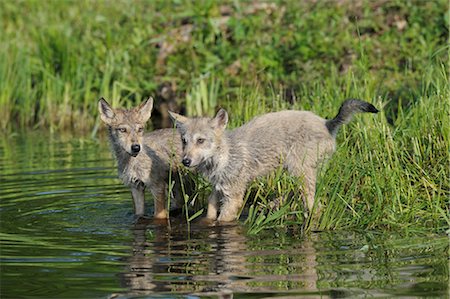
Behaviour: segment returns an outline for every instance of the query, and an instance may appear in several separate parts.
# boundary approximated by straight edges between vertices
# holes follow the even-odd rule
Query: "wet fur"
[[[335,150],[335,136],[340,125],[350,121],[352,115],[356,112],[378,112],[371,104],[354,99],[344,102],[337,116],[332,120],[326,120],[308,111],[284,111],[265,114],[256,118],[244,125],[233,130],[225,130],[228,120],[228,116],[225,110],[221,109],[214,118],[188,118],[171,112],[170,115],[175,122],[183,141],[183,158],[192,161],[191,167],[207,177],[213,186],[213,191],[209,198],[207,217],[212,220],[217,219],[225,222],[235,220],[242,205],[247,186],[255,178],[266,175],[281,165],[291,174],[303,179],[305,193],[304,198],[305,204],[308,210],[313,211],[317,169],[321,161],[330,156]],[[219,202],[221,206],[218,218]],[[199,144],[198,139],[204,140]]]
[[[163,129],[144,134],[143,129],[150,116],[154,101],[150,98],[139,106],[129,110],[123,109],[113,109],[104,99],[100,99],[98,106],[101,118],[107,125],[110,144],[118,165],[118,176],[126,186],[130,187],[134,205],[134,211],[137,216],[145,215],[145,189],[148,188],[154,199],[154,217],[159,219],[168,218],[167,206],[169,174],[172,170],[172,177],[176,183],[171,196],[175,199],[172,207],[180,204],[182,200],[179,177],[177,172],[182,151],[181,143],[179,134],[174,129]],[[140,152],[135,156],[131,149],[132,145],[140,145]],[[126,132],[120,130],[125,128]]]

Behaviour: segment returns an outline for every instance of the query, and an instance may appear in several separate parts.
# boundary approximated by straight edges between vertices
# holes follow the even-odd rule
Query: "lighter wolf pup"
[[[207,177],[213,186],[213,190],[208,200],[207,219],[227,222],[235,220],[242,205],[244,196],[249,182],[274,170],[281,165],[291,174],[302,178],[305,187],[304,202],[307,208],[311,212],[314,206],[314,201],[317,169],[321,162],[335,151],[335,137],[340,126],[350,121],[354,113],[361,112],[377,113],[378,111],[372,104],[354,99],[348,99],[341,106],[338,114],[334,119],[328,120],[322,118],[309,111],[296,111],[292,110],[269,113],[255,118],[246,124],[231,131],[225,129],[228,122],[228,114],[224,109],[220,109],[214,118],[188,118],[172,112],[169,113],[181,135],[183,146],[183,157],[182,162],[185,166],[196,169],[200,173]],[[219,209],[219,202],[221,205],[219,215],[217,219]]]
[[[145,123],[150,119],[154,99],[150,98],[137,107],[128,110],[124,109],[114,109],[107,103],[105,99],[101,98],[98,103],[98,107],[101,119],[107,124],[109,137],[112,149],[118,164],[118,175],[125,185],[130,187],[136,216],[141,216],[145,214],[144,190],[147,186],[154,198],[154,218],[163,219],[168,217],[166,200],[168,196],[168,184],[170,171],[172,171],[175,184],[173,191],[174,203],[180,203],[179,180],[176,174],[177,168],[180,164],[182,149],[181,141],[178,133],[172,129],[163,129],[144,134]]]

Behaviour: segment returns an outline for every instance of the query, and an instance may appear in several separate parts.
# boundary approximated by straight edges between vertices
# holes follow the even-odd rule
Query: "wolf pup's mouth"
[[[207,160],[206,158],[203,158],[196,164],[189,165],[191,166],[188,168],[194,169],[194,170],[202,166],[208,165]]]
[[[134,153],[130,153],[131,156],[135,157],[140,153],[138,152]]]

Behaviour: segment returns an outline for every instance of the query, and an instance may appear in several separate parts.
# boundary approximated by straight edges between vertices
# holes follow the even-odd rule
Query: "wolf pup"
[[[129,110],[123,109],[113,109],[102,97],[98,103],[101,120],[107,124],[112,151],[118,163],[118,175],[125,185],[130,187],[134,205],[134,211],[137,216],[145,215],[144,192],[145,188],[149,189],[154,199],[154,218],[161,219],[168,217],[166,200],[168,196],[168,188],[169,174],[172,170],[172,177],[176,183],[171,196],[175,198],[175,204],[182,203],[179,185],[179,176],[177,172],[181,160],[182,148],[180,137],[174,129],[163,129],[144,134],[144,127],[151,115],[154,100],[150,98],[140,105]]]
[[[183,146],[183,157],[182,162],[185,166],[193,168],[208,178],[213,186],[213,191],[208,200],[207,218],[211,220],[217,219],[219,201],[221,205],[218,221],[226,222],[235,220],[242,205],[247,185],[256,178],[267,174],[281,165],[292,175],[303,178],[305,190],[304,203],[310,213],[314,206],[316,175],[317,169],[321,161],[332,154],[335,150],[335,137],[340,126],[350,121],[354,113],[359,112],[377,113],[378,111],[373,105],[366,102],[354,99],[348,99],[342,105],[336,117],[331,120],[324,119],[308,111],[285,111],[269,113],[255,118],[246,124],[231,131],[225,130],[228,122],[228,114],[224,109],[220,109],[214,118],[188,118],[172,112],[169,113],[181,135]]]

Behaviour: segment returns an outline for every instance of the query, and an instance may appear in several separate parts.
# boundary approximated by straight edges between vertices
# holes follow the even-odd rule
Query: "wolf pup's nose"
[[[188,158],[184,158],[182,161],[182,162],[184,166],[189,167],[192,161],[190,161],[192,160]]]
[[[138,144],[133,144],[131,147],[131,151],[135,154],[139,153],[140,149],[140,145]]]

